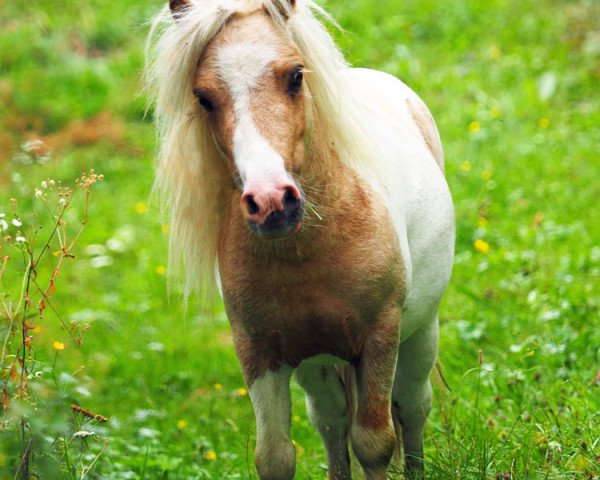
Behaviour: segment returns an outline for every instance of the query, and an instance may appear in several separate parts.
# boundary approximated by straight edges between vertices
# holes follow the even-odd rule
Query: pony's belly
[[[311,308],[304,310],[296,303],[294,310],[288,312],[288,316],[265,318],[265,322],[254,332],[253,338],[261,344],[266,338],[266,344],[271,350],[271,356],[278,358],[294,367],[307,360],[312,363],[325,364],[348,362],[354,362],[360,355],[366,331],[366,322],[359,312],[342,302],[338,302],[339,313],[334,312],[335,308],[333,304],[322,305],[319,313]],[[246,328],[253,330],[258,326],[247,323]],[[319,302],[312,304],[318,308]],[[286,309],[281,309],[282,314]],[[262,327],[267,327],[264,331]]]
[[[330,365],[345,366],[349,365],[349,362],[343,359],[333,355],[329,354],[319,354],[306,359],[301,363],[306,363],[314,365]]]

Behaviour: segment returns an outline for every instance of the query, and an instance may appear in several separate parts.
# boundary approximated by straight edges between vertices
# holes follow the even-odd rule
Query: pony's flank
[[[328,14],[310,0],[297,0],[293,12],[288,0],[198,0],[184,7],[175,20],[167,6],[154,19],[147,44],[145,79],[157,126],[159,145],[159,164],[155,187],[159,192],[170,215],[169,271],[173,275],[184,267],[186,296],[194,290],[203,295],[213,292],[217,251],[227,190],[234,184],[226,174],[221,153],[216,146],[205,114],[198,106],[192,92],[194,74],[199,60],[208,43],[233,15],[248,13],[264,7],[278,27],[297,47],[303,59],[306,71],[308,138],[312,127],[319,130],[320,145],[311,145],[307,150],[307,162],[316,157],[326,163],[329,150],[335,148],[338,157],[348,165],[359,168],[378,156],[361,118],[358,104],[351,99],[355,96],[343,75],[349,67],[340,51],[318,17],[332,21]]]

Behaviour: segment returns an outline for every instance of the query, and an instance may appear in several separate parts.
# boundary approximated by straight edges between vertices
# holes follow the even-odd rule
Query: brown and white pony
[[[261,480],[293,479],[296,453],[290,437],[290,380],[292,372],[305,391],[309,415],[324,441],[331,479],[351,479],[348,438],[368,480],[384,479],[397,439],[394,424],[401,426],[406,472],[421,475],[423,426],[431,406],[429,375],[436,359],[438,338],[437,308],[450,276],[453,261],[454,219],[451,197],[444,178],[442,148],[434,122],[422,101],[398,79],[377,71],[350,68],[317,16],[332,19],[310,0],[171,0],[154,22],[148,44],[146,76],[153,100],[161,147],[157,186],[166,196],[171,215],[170,266],[185,265],[188,290],[219,285],[232,328],[235,346],[254,406],[257,428],[255,463]]]

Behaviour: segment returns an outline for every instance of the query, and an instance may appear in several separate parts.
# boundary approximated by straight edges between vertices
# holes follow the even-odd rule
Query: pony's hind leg
[[[397,422],[401,425],[405,464],[405,473],[407,478],[423,478],[423,430],[426,419],[431,409],[432,401],[432,390],[429,377],[437,356],[438,336],[438,320],[436,318],[415,332],[400,345],[393,392],[393,413]]]
[[[365,473],[366,480],[386,480],[388,467],[396,445],[396,435],[391,416],[391,394],[398,348],[400,312],[398,306],[394,305],[385,309],[365,340],[359,361],[356,367],[358,398],[356,416],[351,428],[351,438],[353,449]]]
[[[257,437],[255,453],[255,463],[260,480],[292,480],[295,472],[295,450],[290,437],[290,427],[291,405],[289,381],[293,370],[287,365],[283,365],[276,370],[269,370],[254,381],[249,388],[249,392],[255,412],[257,429]]]
[[[321,436],[324,444],[328,461],[329,480],[351,480],[350,461],[348,447],[349,416],[348,405],[345,389],[335,367],[331,365],[321,365],[309,363],[305,361],[296,369],[295,374],[297,381],[306,393],[306,404],[309,417]]]

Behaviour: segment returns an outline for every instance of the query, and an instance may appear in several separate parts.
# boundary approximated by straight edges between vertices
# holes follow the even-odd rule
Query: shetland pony
[[[348,438],[368,480],[384,479],[399,435],[403,445],[406,474],[420,476],[423,469],[422,435],[432,396],[429,375],[436,359],[438,338],[437,308],[450,276],[453,261],[454,221],[452,201],[444,178],[442,148],[435,124],[423,102],[402,82],[382,72],[350,68],[318,18],[332,19],[311,0],[171,0],[154,22],[148,43],[146,77],[154,105],[161,150],[156,186],[166,197],[171,216],[170,259],[172,268],[184,263],[187,292],[198,288],[205,293],[219,285],[233,332],[235,346],[255,411],[257,432],[255,463],[261,480],[293,479],[296,453],[290,437],[290,380],[292,373],[305,391],[308,413],[324,441],[330,479],[351,479]]]

